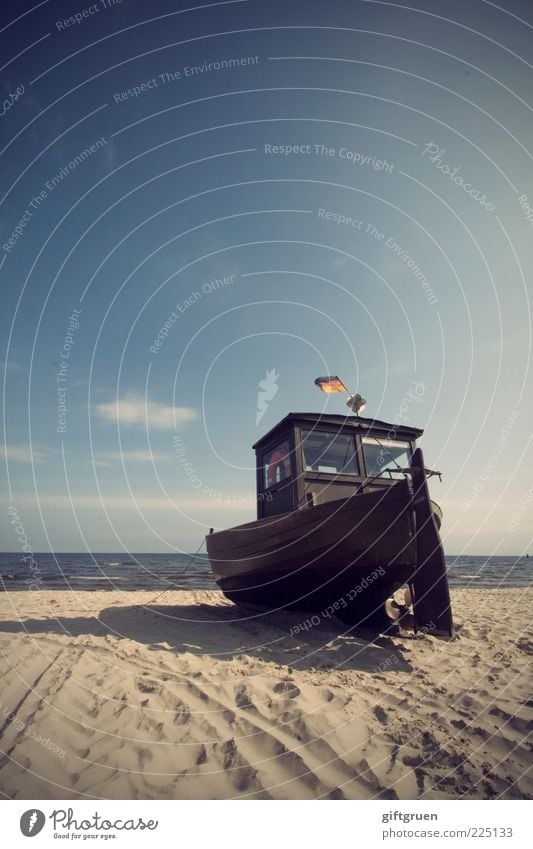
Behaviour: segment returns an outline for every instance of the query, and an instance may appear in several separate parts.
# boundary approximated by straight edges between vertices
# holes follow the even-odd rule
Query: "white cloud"
[[[8,462],[19,462],[28,464],[45,462],[49,459],[49,455],[45,452],[29,445],[16,445],[2,444],[0,457],[7,456]]]
[[[171,455],[167,453],[145,450],[126,450],[121,452],[107,452],[96,455],[95,460],[95,464],[99,466],[111,466],[118,462],[131,463],[136,463],[165,461],[171,459]]]
[[[408,362],[396,361],[391,364],[388,371],[390,377],[395,377],[402,376],[412,370],[412,366]]]
[[[245,512],[255,514],[255,498],[248,494],[239,495],[242,500],[222,501],[211,498],[186,494],[177,494],[170,498],[158,496],[142,496],[136,497],[132,494],[118,495],[108,495],[103,493],[101,498],[97,495],[72,494],[72,502],[68,495],[51,494],[40,492],[38,505],[34,495],[18,495],[16,499],[17,506],[36,509],[65,510],[71,513],[73,505],[75,510],[86,510],[101,513],[103,504],[108,511],[124,511],[134,518],[138,516],[136,508],[142,512],[153,511],[156,515],[162,512],[171,512],[175,514],[181,511],[186,513],[190,510],[205,511],[212,515],[219,511]],[[8,498],[0,496],[0,507],[11,503]],[[251,518],[245,514],[243,521]],[[240,498],[237,494],[234,499]]]
[[[349,263],[351,257],[343,256],[333,260],[330,264],[331,272],[335,272],[344,267]]]
[[[96,414],[106,422],[117,422],[123,426],[134,427],[149,427],[162,430],[173,430],[175,426],[190,422],[197,418],[197,412],[189,407],[177,407],[147,400],[141,396],[131,393],[112,402],[97,404],[94,409]]]

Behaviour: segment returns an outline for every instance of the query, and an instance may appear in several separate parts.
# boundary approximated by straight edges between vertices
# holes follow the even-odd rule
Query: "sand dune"
[[[305,617],[291,612],[272,615],[240,610],[215,591],[170,592],[153,602],[154,593],[84,592],[3,593],[0,599],[0,667],[3,681],[0,702],[0,790],[7,798],[200,798],[351,799],[532,798],[531,733],[533,714],[530,668],[533,638],[529,630],[532,590],[467,590],[452,593],[458,635],[450,642],[429,636],[378,637],[349,630],[332,619],[295,635],[295,628]]]

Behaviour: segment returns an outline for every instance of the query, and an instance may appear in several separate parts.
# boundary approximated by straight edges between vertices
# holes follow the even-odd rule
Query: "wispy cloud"
[[[222,501],[206,497],[187,494],[176,494],[171,498],[159,496],[142,496],[136,497],[132,494],[118,495],[85,495],[73,493],[72,498],[67,495],[63,495],[40,492],[38,504],[35,495],[19,495],[16,502],[19,507],[38,509],[65,510],[71,513],[72,509],[92,511],[100,515],[103,504],[108,511],[125,511],[135,519],[138,515],[138,510],[147,512],[152,511],[156,514],[163,512],[171,512],[206,511],[211,517],[215,512],[226,511],[255,513],[255,497],[252,498],[250,493],[232,494],[232,500]],[[11,502],[8,497],[0,496],[0,507],[9,506]]]
[[[15,361],[11,360],[8,361],[4,360],[0,360],[0,369],[3,370],[7,369],[8,370],[20,370],[23,368],[21,364]]]
[[[43,450],[37,449],[28,444],[18,445],[2,444],[0,448],[0,457],[7,457],[8,462],[17,462],[29,464],[46,462],[49,458],[49,454]]]
[[[147,427],[162,430],[173,430],[175,426],[191,422],[197,418],[197,414],[195,410],[189,407],[178,407],[155,402],[138,395],[131,393],[112,402],[97,404],[94,408],[95,413],[104,421],[116,423],[129,427]]]
[[[107,452],[95,455],[95,464],[99,466],[105,466],[110,467],[119,462],[130,463],[139,463],[165,461],[171,459],[171,455],[167,453],[145,450],[127,450],[120,452]]]
[[[350,257],[343,256],[338,258],[334,260],[330,263],[331,272],[335,272],[342,268],[346,266],[350,260]]]
[[[389,367],[389,376],[396,377],[404,375],[409,373],[413,368],[411,364],[405,361],[397,361],[392,363]]]

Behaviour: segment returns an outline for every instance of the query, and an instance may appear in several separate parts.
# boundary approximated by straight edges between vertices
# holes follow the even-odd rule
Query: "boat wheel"
[[[393,593],[394,594],[385,601],[385,610],[387,615],[390,620],[405,630],[413,630],[415,621],[414,617],[412,593],[409,587],[401,587]]]

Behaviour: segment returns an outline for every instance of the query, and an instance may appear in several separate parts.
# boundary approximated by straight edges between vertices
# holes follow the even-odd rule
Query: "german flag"
[[[315,379],[314,383],[318,386],[320,390],[328,394],[330,394],[348,391],[338,376],[323,376]]]

